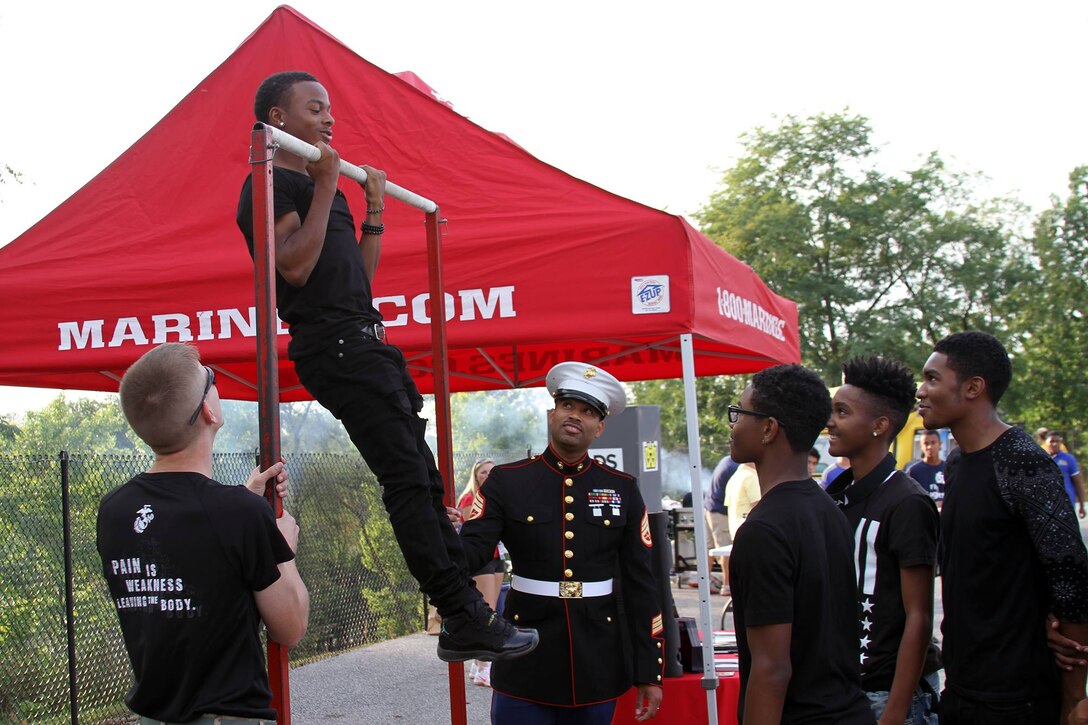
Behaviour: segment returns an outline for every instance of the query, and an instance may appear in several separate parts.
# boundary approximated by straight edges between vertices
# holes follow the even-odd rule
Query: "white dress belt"
[[[590,582],[576,582],[572,581],[554,582],[538,580],[513,574],[511,580],[511,588],[517,591],[540,596],[562,598],[576,598],[605,596],[611,594],[613,589],[613,579]]]

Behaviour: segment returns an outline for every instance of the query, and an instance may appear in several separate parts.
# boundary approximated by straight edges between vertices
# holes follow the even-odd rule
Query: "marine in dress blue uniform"
[[[547,386],[557,405],[548,413],[549,447],[540,455],[494,468],[477,495],[461,534],[470,570],[483,565],[500,539],[508,549],[514,568],[503,614],[517,626],[537,628],[541,639],[537,650],[514,661],[495,661],[492,672],[492,723],[610,723],[616,699],[633,685],[639,685],[640,720],[653,717],[659,707],[663,672],[663,627],[651,562],[652,543],[646,508],[634,477],[599,464],[587,454],[590,445],[603,431],[605,416],[620,412],[627,403],[623,386],[609,373],[586,363],[570,362],[555,366],[547,375]]]

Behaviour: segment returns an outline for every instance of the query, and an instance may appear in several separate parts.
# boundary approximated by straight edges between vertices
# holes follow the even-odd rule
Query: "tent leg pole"
[[[445,501],[447,506],[454,506],[453,469],[452,439],[446,329],[446,310],[444,286],[442,276],[440,212],[436,210],[426,214],[425,224],[427,235],[428,266],[431,309],[432,364],[438,451],[437,462],[445,489]],[[467,725],[466,698],[463,663],[451,662],[448,667],[451,725]]]
[[[717,707],[715,689],[719,686],[714,664],[713,639],[714,628],[711,619],[708,562],[706,540],[705,516],[695,514],[693,522],[698,580],[699,604],[699,628],[702,633],[703,686],[707,693],[708,725],[717,725]],[[701,475],[701,458],[695,378],[692,334],[682,334],[681,339],[682,364],[689,457],[689,471],[692,491],[693,509],[701,514],[703,495]]]
[[[252,131],[250,159],[253,177],[254,283],[256,308],[257,384],[259,435],[259,468],[264,471],[280,460],[280,433],[276,298],[275,287],[275,246],[273,196],[273,166],[270,153],[271,141],[268,130],[263,128]],[[267,642],[268,677],[273,696],[272,705],[278,714],[277,725],[291,725],[288,649],[270,638]],[[271,480],[266,486],[265,494],[277,517],[282,516],[282,503],[275,493],[275,481]]]

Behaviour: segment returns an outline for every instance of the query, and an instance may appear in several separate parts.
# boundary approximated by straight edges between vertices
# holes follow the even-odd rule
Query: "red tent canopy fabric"
[[[305,69],[317,76],[329,90],[336,119],[333,143],[344,159],[385,169],[397,184],[437,201],[447,222],[443,244],[452,391],[540,385],[550,365],[571,358],[599,363],[627,381],[681,376],[679,335],[694,334],[697,375],[739,373],[799,359],[796,305],[770,291],[750,268],[724,252],[680,218],[606,192],[546,165],[504,137],[479,127],[436,99],[418,79],[405,81],[372,65],[294,10],[280,6],[232,55],[116,161],[34,227],[0,251],[0,293],[5,354],[0,357],[0,384],[114,391],[125,368],[154,344],[192,340],[216,371],[220,394],[233,399],[256,399],[253,266],[234,220],[238,194],[248,168],[253,93],[263,78],[280,70]],[[422,212],[390,200],[386,209],[383,254],[373,289],[392,341],[404,351],[422,392],[432,391],[425,235]],[[286,356],[286,329],[280,338],[282,400],[306,399]],[[360,187],[342,178],[341,186],[356,212],[365,205]]]

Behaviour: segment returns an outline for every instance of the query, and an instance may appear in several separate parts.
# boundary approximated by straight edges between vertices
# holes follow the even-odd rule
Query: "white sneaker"
[[[480,686],[487,687],[491,686],[490,678],[491,662],[484,662],[478,669],[473,679],[474,684]]]

